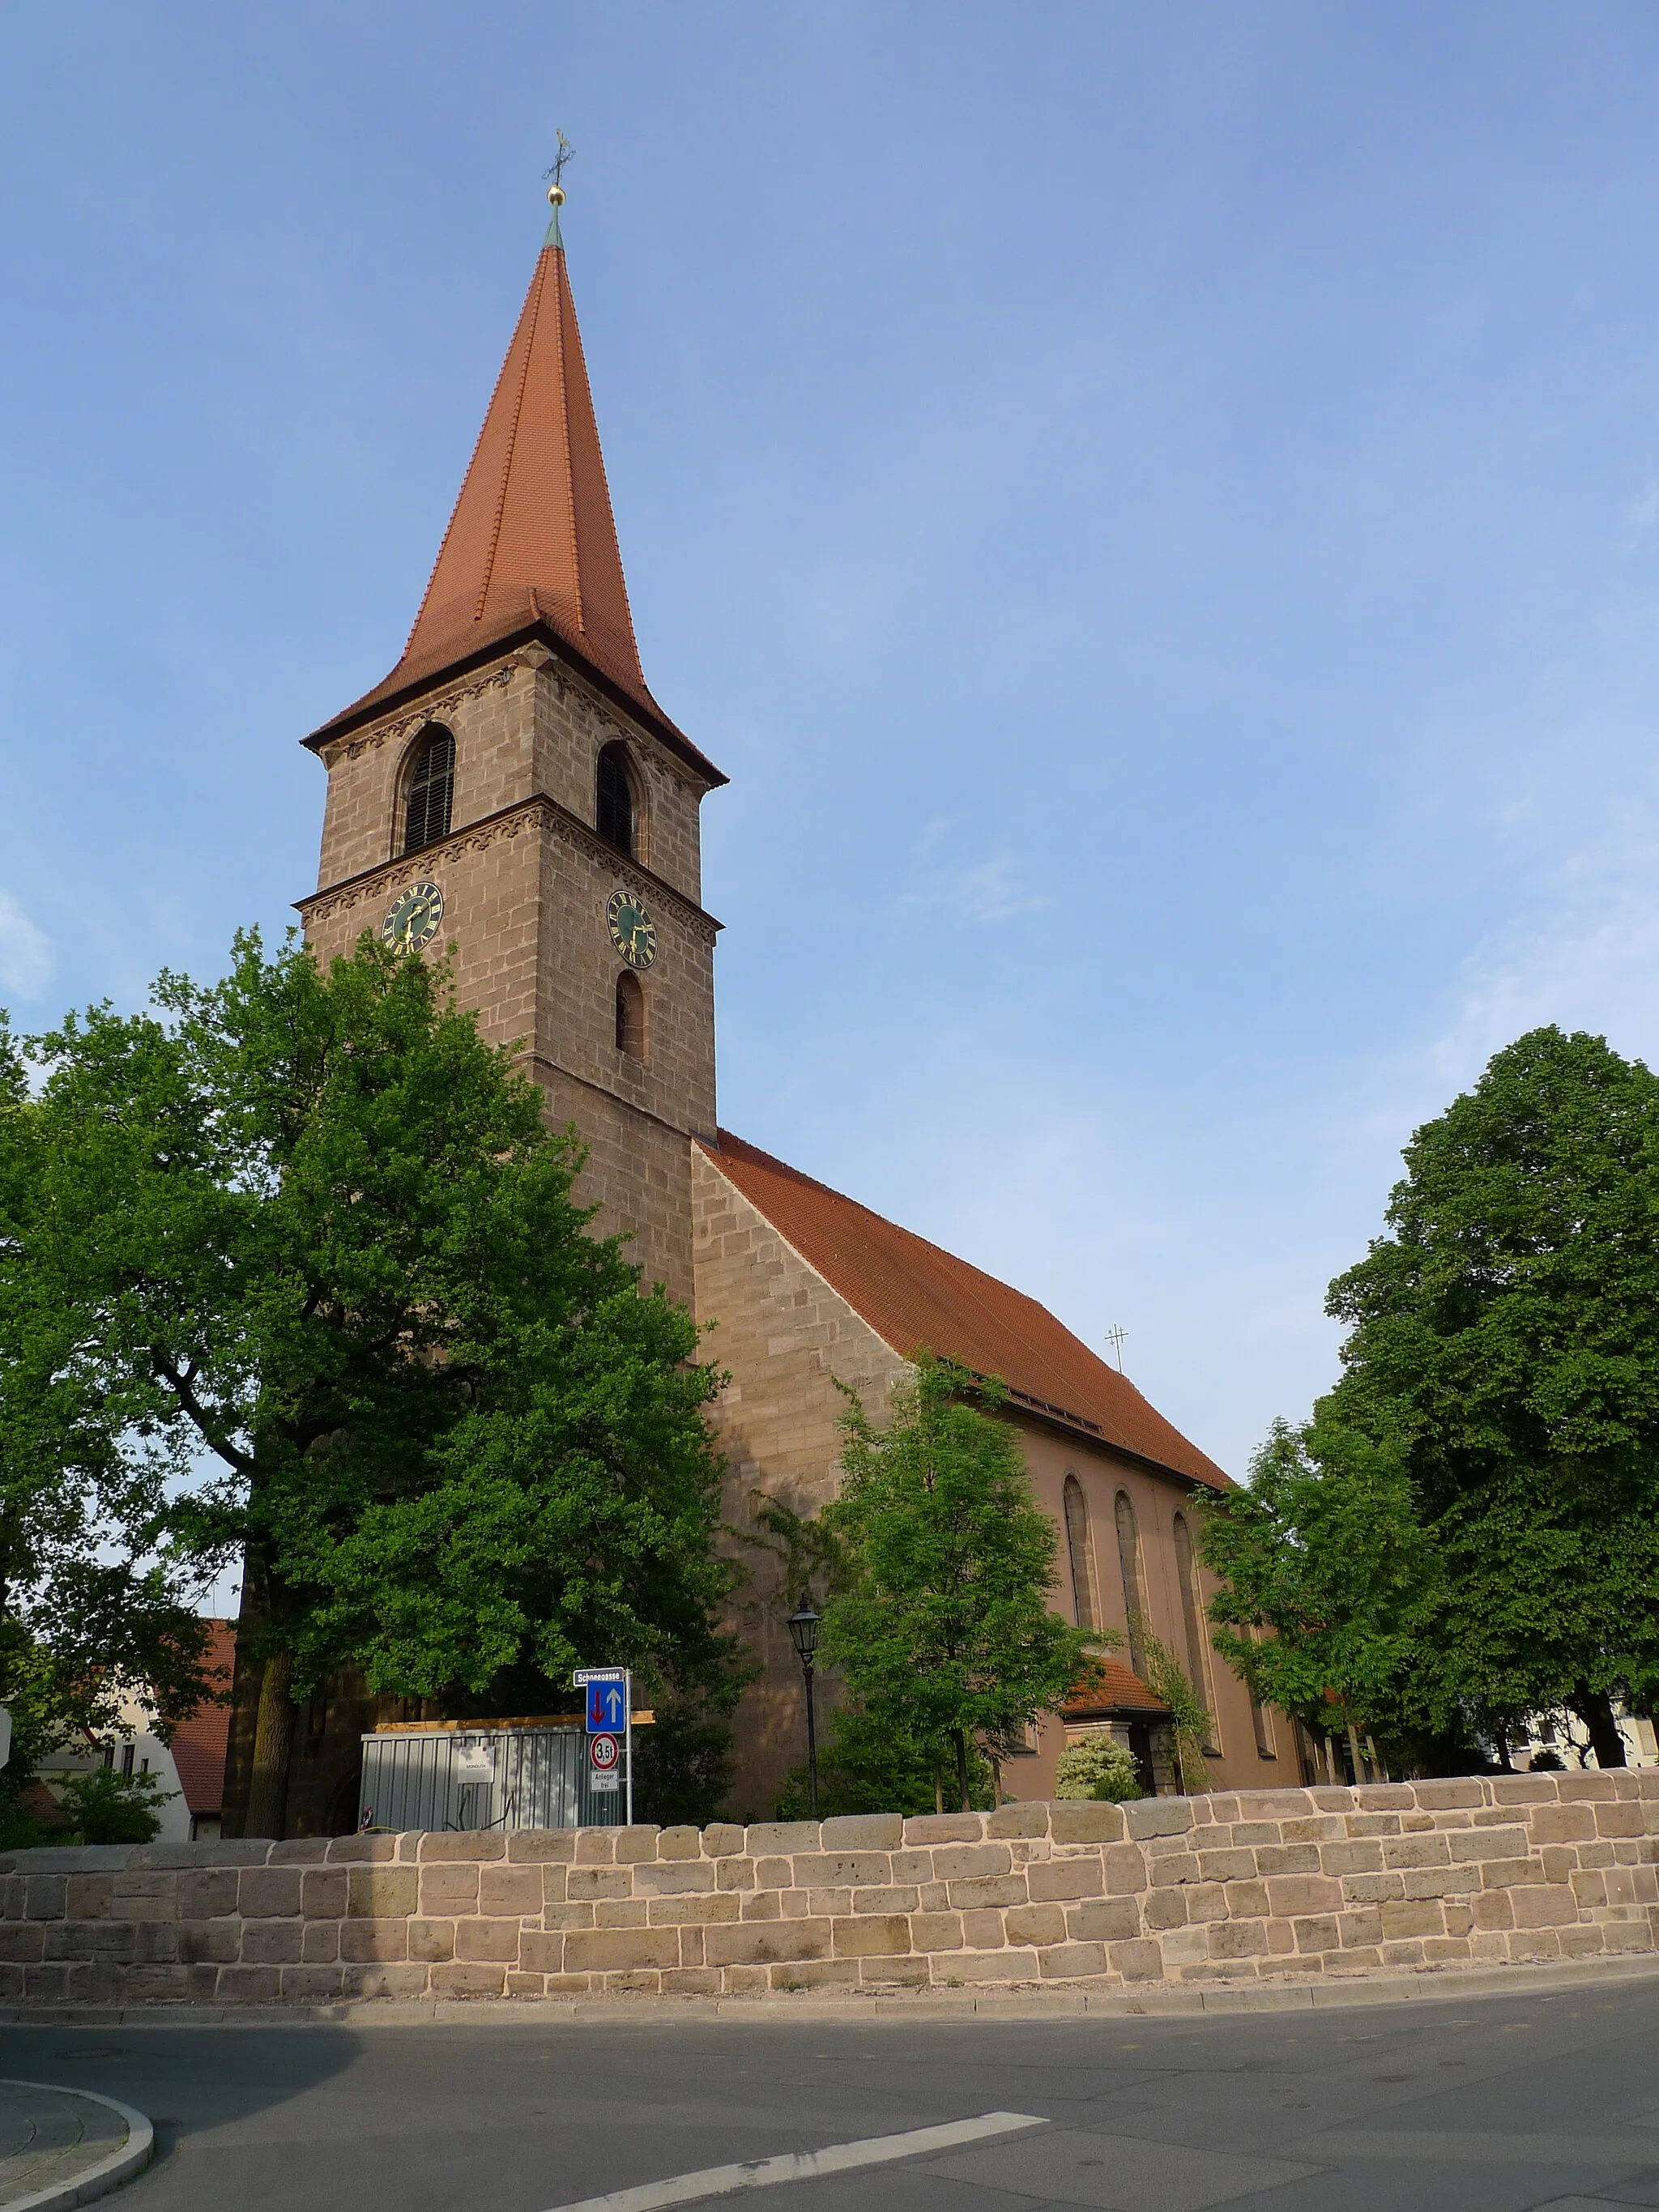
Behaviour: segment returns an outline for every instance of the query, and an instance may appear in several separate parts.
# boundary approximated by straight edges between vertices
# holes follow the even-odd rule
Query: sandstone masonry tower
[[[386,680],[308,738],[330,777],[317,892],[299,902],[309,942],[323,958],[347,949],[365,929],[456,956],[458,989],[492,1042],[521,1042],[553,1122],[574,1122],[591,1152],[579,1194],[601,1206],[600,1231],[630,1230],[647,1279],[692,1302],[691,1139],[716,1136],[712,956],[717,925],[701,906],[699,804],[725,778],[657,706],[641,669],[555,204],[550,231],[404,654]]]

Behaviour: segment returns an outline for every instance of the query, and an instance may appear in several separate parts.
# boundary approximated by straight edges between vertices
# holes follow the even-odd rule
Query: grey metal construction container
[[[434,1726],[429,1729],[401,1729],[364,1735],[360,1814],[363,1826],[385,1830],[458,1831],[568,1828],[623,1824],[626,1801],[624,1790],[593,1790],[586,1734],[580,1726],[530,1725],[470,1728]]]

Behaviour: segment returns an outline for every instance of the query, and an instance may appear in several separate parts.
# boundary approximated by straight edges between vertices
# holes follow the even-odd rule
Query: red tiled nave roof
[[[909,1358],[922,1346],[983,1376],[996,1376],[1008,1386],[1013,1406],[1049,1413],[1146,1461],[1219,1490],[1233,1486],[1223,1471],[1158,1412],[1127,1378],[1091,1352],[1039,1303],[723,1130],[717,1146],[704,1146],[709,1158],[792,1246],[898,1354]]]

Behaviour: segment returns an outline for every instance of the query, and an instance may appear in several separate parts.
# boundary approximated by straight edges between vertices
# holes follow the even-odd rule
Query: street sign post
[[[632,1749],[633,1737],[631,1675],[628,1668],[580,1668],[572,1674],[573,1686],[586,1690],[586,1731],[589,1739],[590,1784],[597,1790],[616,1789],[619,1752],[625,1777],[627,1824],[633,1825],[634,1811]],[[600,1746],[608,1744],[608,1757],[601,1755]]]

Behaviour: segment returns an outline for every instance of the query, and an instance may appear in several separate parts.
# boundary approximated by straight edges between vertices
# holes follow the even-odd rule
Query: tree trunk
[[[290,1693],[294,1656],[289,1650],[278,1648],[266,1658],[261,1678],[249,1793],[243,1831],[246,1837],[280,1839],[284,1832],[285,1802],[296,1711]]]
[[[959,1800],[959,1810],[965,1813],[970,1809],[967,1738],[965,1731],[958,1729],[955,1733]]]
[[[1626,1745],[1615,1722],[1610,1698],[1605,1692],[1583,1691],[1569,1702],[1588,1729],[1598,1767],[1602,1769],[1622,1768],[1626,1765]]]

